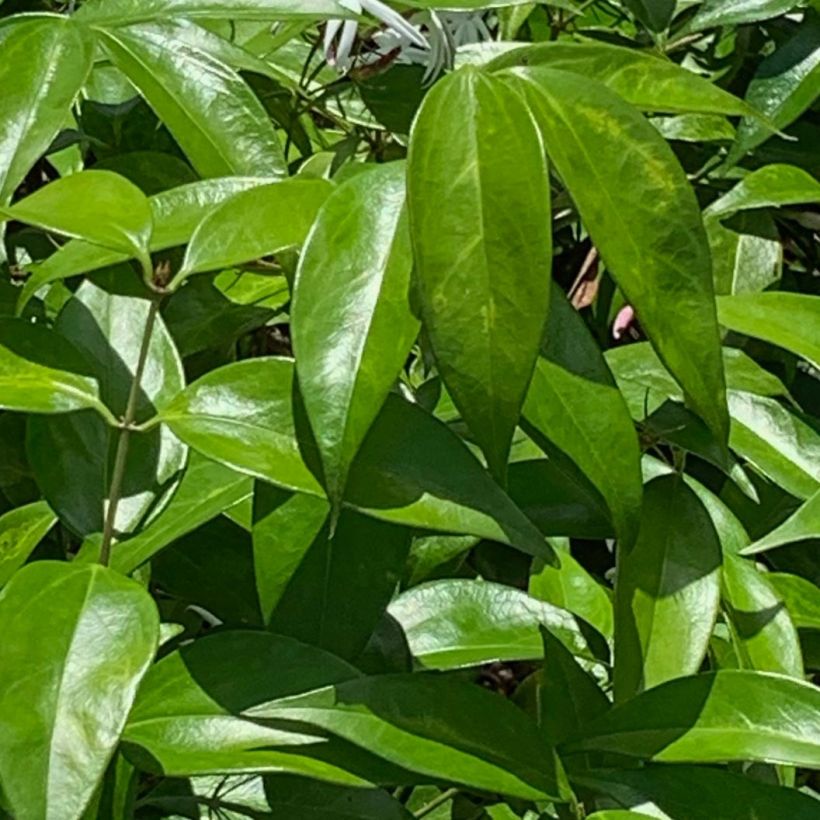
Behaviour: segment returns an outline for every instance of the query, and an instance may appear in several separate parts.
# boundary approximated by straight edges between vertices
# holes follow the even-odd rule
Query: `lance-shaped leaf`
[[[100,566],[79,566],[43,560],[21,569],[0,594],[0,628],[4,637],[0,649],[0,768],[4,792],[16,817],[25,820],[47,817],[57,820],[72,820],[80,816],[96,787],[115,748],[139,684],[157,648],[159,625],[157,610],[149,594],[136,583]]]
[[[763,20],[782,15],[794,8],[796,4],[794,0],[732,0],[728,2],[724,0],[705,0],[693,19],[687,26],[687,31],[699,31],[710,27],[735,25]]]
[[[646,692],[619,706],[585,727],[583,739],[567,745],[567,752],[598,750],[667,762],[689,762],[760,761],[817,768],[820,764],[820,689],[812,684],[771,673],[726,670],[674,680]]]
[[[281,177],[286,176],[286,167],[281,146],[272,123],[259,100],[236,71],[192,44],[178,49],[176,42],[184,38],[183,23],[166,19],[161,22],[111,29],[99,29],[100,39],[112,61],[138,89],[170,131],[202,178],[238,174]]]
[[[629,103],[643,110],[654,112],[753,115],[754,111],[743,101],[700,76],[668,59],[649,52],[593,41],[576,43],[558,41],[522,46],[497,57],[487,66],[491,71],[516,66],[543,66],[555,69],[570,71],[601,82]]]
[[[662,360],[684,390],[691,405],[712,430],[721,446],[726,442],[728,430],[724,378],[714,300],[708,243],[695,195],[670,147],[641,114],[600,83],[568,72],[538,67],[505,74],[516,87],[523,90],[543,136],[547,149],[603,259],[636,312],[642,326]]]
[[[57,519],[54,513],[45,501],[38,501],[11,510],[0,516],[0,588],[9,580],[55,523]]]
[[[625,0],[624,5],[649,29],[654,32],[663,32],[668,26],[674,13],[676,5],[676,0]]]
[[[99,385],[77,350],[57,334],[41,325],[36,325],[22,319],[1,319],[0,324],[0,408],[22,412],[63,413],[89,408],[95,409],[112,423],[114,418],[100,399]]]
[[[8,20],[0,31],[0,50],[3,54],[0,70],[0,85],[4,90],[0,104],[0,205],[7,203],[34,163],[45,151],[64,124],[69,108],[90,70],[93,56],[93,40],[88,31],[67,17],[54,15]]]
[[[717,614],[719,595],[720,544],[714,525],[702,503],[679,476],[667,476],[650,481],[645,493],[640,532],[637,543],[631,551],[619,548],[618,567],[615,589],[615,701],[622,701],[671,679],[696,672],[704,658]]]
[[[731,330],[769,342],[805,358],[816,367],[820,368],[820,297],[804,294],[780,292],[734,294],[717,298],[719,323]]]
[[[57,180],[43,187],[11,206],[0,208],[0,215],[7,219],[14,219],[50,231],[80,239],[134,256],[149,264],[147,253],[153,223],[151,211],[147,198],[138,188],[122,176],[109,171],[90,170],[80,172]]]
[[[783,523],[767,534],[742,550],[742,554],[749,555],[769,550],[777,547],[807,539],[820,538],[820,489],[811,496],[790,516]]]
[[[496,484],[456,435],[419,407],[390,395],[360,450],[349,477],[346,503],[372,516],[399,523],[447,532],[471,534],[511,544],[529,553],[550,559],[553,552],[540,534]],[[159,416],[181,439],[210,458],[285,488],[323,497],[323,491],[315,474],[317,457],[305,434],[307,422],[299,411],[294,421],[294,368],[292,360],[269,358],[240,362],[211,371],[179,395]],[[300,450],[300,442],[312,467],[307,466]]]
[[[638,441],[628,409],[603,358],[602,353],[579,315],[556,286],[553,290],[545,343],[535,369],[523,408],[524,428],[537,444],[545,439],[569,456],[605,499],[618,534],[625,546],[630,547],[637,536],[642,493]]]
[[[406,360],[418,331],[418,322],[410,310],[409,292],[412,257],[404,201],[404,163],[393,163],[359,174],[338,188],[322,209],[305,247],[296,276],[291,311],[291,327],[300,390],[322,460],[324,483],[333,505],[340,505],[351,462]]]
[[[468,787],[529,799],[560,798],[565,794],[563,776],[553,751],[540,736],[534,723],[511,703],[475,686],[448,679],[418,675],[384,675],[357,679],[246,710],[248,717],[292,721],[326,730],[370,751],[397,765],[426,776],[462,784]]]
[[[199,181],[158,193],[149,198],[154,226],[148,248],[152,253],[186,243],[199,223],[209,211],[237,193],[259,185],[271,183],[269,179],[250,177],[229,177],[219,179]],[[16,311],[20,314],[34,294],[46,284],[127,260],[131,254],[111,250],[79,240],[72,240],[36,266],[20,292]]]
[[[495,477],[505,480],[507,456],[543,335],[549,301],[551,269],[551,232],[549,176],[541,142],[525,102],[499,80],[468,66],[442,81],[427,95],[413,127],[408,163],[408,198],[421,316],[442,377],[458,409],[484,453]]]
[[[768,573],[767,579],[785,604],[794,623],[799,628],[820,630],[820,587],[805,578],[787,573]]]
[[[304,241],[320,207],[333,189],[332,184],[324,180],[293,179],[254,188],[238,193],[209,212],[199,224],[191,237],[177,281],[197,272],[222,269],[299,246]]]

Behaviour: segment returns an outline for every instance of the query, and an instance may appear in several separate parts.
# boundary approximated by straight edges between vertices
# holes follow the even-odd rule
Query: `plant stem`
[[[140,388],[154,326],[160,305],[160,298],[153,298],[147,316],[141,345],[118,440],[108,497],[108,502],[99,557],[99,561],[104,567],[109,564],[117,510],[119,504],[125,472],[132,425],[135,419]]]
[[[458,788],[449,788],[438,795],[418,810],[412,815],[416,818],[421,818],[426,816],[439,807],[458,794]]]

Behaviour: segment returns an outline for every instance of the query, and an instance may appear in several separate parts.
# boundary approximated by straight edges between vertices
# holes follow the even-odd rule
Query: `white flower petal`
[[[400,34],[404,35],[421,48],[425,48],[429,45],[423,35],[400,14],[380,0],[361,0],[362,8]]]

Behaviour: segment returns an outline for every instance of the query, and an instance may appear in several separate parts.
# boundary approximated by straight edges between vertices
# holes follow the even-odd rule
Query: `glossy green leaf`
[[[597,812],[587,816],[589,820],[640,820],[651,816],[643,813],[634,812],[627,810],[610,809]]]
[[[595,628],[610,641],[613,635],[613,608],[608,589],[600,583],[572,556],[568,550],[556,549],[556,564],[547,564],[540,559],[534,559],[528,585],[528,593],[537,599],[567,610],[580,617]]]
[[[38,501],[9,511],[0,516],[0,587],[6,584],[52,527],[56,521],[56,516],[45,501]]]
[[[60,416],[42,416],[29,419],[27,449],[34,473],[46,499],[65,524],[82,537],[102,530],[119,432],[92,413],[77,413]],[[62,310],[55,325],[58,335],[80,351],[87,366],[100,384],[102,400],[115,417],[121,417],[125,411],[142,344],[150,303],[146,298],[115,291],[111,284],[118,279],[116,271],[106,280],[84,282]],[[126,472],[115,521],[115,531],[118,537],[135,530],[149,514],[156,515],[168,500],[186,462],[187,448],[167,430],[155,429],[145,433],[131,433]],[[161,318],[157,317],[151,335],[141,387],[137,397],[136,422],[146,422],[184,387],[184,376],[178,354]]]
[[[0,68],[0,86],[5,89],[0,106],[0,205],[5,205],[37,159],[45,152],[62,126],[72,103],[91,68],[93,53],[93,41],[86,30],[68,18],[56,16],[20,18],[0,29],[0,48],[4,56]]]
[[[718,297],[718,317],[721,324],[731,330],[775,344],[805,358],[816,367],[820,367],[820,297],[803,294],[779,292],[768,292]]]
[[[169,47],[169,43],[184,38],[183,23],[166,19],[161,21],[99,31],[101,41],[113,62],[139,90],[171,132],[201,177],[216,177],[234,174],[279,177],[287,175],[283,152],[274,128],[261,103],[237,72],[214,57],[191,44],[184,48]]]
[[[433,779],[453,782],[477,789],[530,799],[563,796],[565,790],[559,764],[552,749],[542,740],[534,724],[515,706],[480,688],[448,679],[418,675],[387,675],[357,679],[247,710],[247,716],[289,721],[326,730],[392,762]]]
[[[153,223],[150,207],[146,198],[139,189],[123,177],[108,171],[89,170],[74,174],[51,183],[10,206],[0,209],[0,213],[7,219],[12,219],[129,254],[145,260]]]
[[[524,92],[554,165],[565,183],[601,256],[636,312],[642,326],[662,360],[685,391],[690,404],[711,429],[722,446],[729,430],[724,395],[724,379],[712,288],[708,243],[694,194],[669,146],[642,116],[603,85],[568,72],[538,67],[516,70],[508,75],[512,83]]]
[[[199,224],[192,235],[178,277],[179,281],[196,272],[223,269],[302,245],[320,207],[332,190],[332,185],[324,180],[304,180],[294,179],[257,187],[238,193],[209,212]]]
[[[265,178],[243,177],[227,177],[219,179],[200,181],[161,192],[149,198],[154,228],[148,247],[151,252],[164,250],[187,242],[198,224],[209,211],[239,192],[271,182]],[[22,312],[28,302],[40,288],[49,283],[125,261],[131,254],[108,250],[79,240],[73,240],[64,245],[45,260],[37,265],[21,290],[16,311]]]
[[[651,807],[656,816],[687,820],[780,820],[786,817],[796,820],[813,820],[817,812],[816,799],[799,791],[769,784],[748,776],[714,767],[701,767],[678,764],[674,766],[648,765],[635,769],[597,770],[576,777],[578,784],[611,798],[621,805],[642,811]]]
[[[421,315],[443,380],[461,414],[484,453],[494,475],[503,480],[512,437],[536,360],[546,321],[549,302],[551,270],[550,192],[548,171],[540,140],[525,103],[499,80],[468,66],[438,83],[427,96],[413,126],[408,162],[408,201]],[[442,209],[442,198],[450,204]]]
[[[253,483],[251,479],[220,464],[209,460],[194,452],[190,456],[183,475],[175,492],[165,508],[143,529],[134,535],[119,542],[112,548],[111,567],[125,574],[129,574],[156,555],[165,547],[251,495]]]
[[[318,648],[309,647],[295,640],[262,632],[228,630],[200,639],[163,658],[147,675],[122,736],[129,746],[131,756],[142,766],[173,776],[235,771],[295,772],[343,783],[363,784],[358,778],[320,760],[313,760],[299,751],[301,747],[322,742],[320,737],[270,727],[238,716],[241,711],[259,703],[355,677],[359,674],[353,667]]]
[[[523,408],[524,428],[537,443],[545,437],[569,457],[606,500],[618,535],[628,548],[637,537],[641,500],[641,484],[638,441],[628,409],[598,348],[582,319],[556,287],[551,297],[551,305],[544,346],[535,368]]]
[[[820,489],[813,494],[790,516],[780,525],[773,530],[744,549],[742,553],[746,555],[751,555],[798,541],[815,538],[820,538]]]
[[[781,15],[789,11],[797,5],[796,0],[727,0],[705,0],[695,16],[688,26],[688,30],[699,31],[711,27],[735,25],[743,23],[749,23]]]
[[[594,657],[577,618],[565,609],[537,600],[518,590],[500,584],[464,579],[432,581],[415,587],[403,593],[391,603],[387,610],[390,617],[401,626],[411,653],[421,668],[451,669],[501,661],[536,659],[542,657],[543,649],[539,628],[543,626],[560,640],[573,654],[588,658]]]
[[[711,216],[726,216],[740,210],[756,208],[777,207],[806,203],[820,203],[820,184],[810,174],[798,167],[782,164],[771,164],[752,172],[745,177],[727,193],[709,206],[707,213]]]
[[[820,15],[809,12],[795,34],[774,52],[761,62],[747,90],[746,101],[763,113],[776,128],[783,128],[789,125],[807,109],[817,97],[820,73]],[[771,130],[755,120],[743,119],[738,127],[736,141],[726,160],[732,163],[773,135]],[[784,0],[773,0],[782,6]]]
[[[653,112],[749,115],[753,113],[748,104],[686,68],[652,53],[594,41],[580,42],[559,41],[520,46],[494,59],[488,68],[495,70],[518,65],[531,67],[542,65],[549,68],[573,72],[601,82],[626,101],[643,110]]]
[[[292,333],[300,390],[322,460],[324,485],[332,502],[339,506],[351,463],[404,364],[418,332],[418,322],[409,307],[410,276],[413,263],[404,204],[404,163],[391,163],[356,176],[338,188],[326,203],[305,247],[296,276],[291,311]]]
[[[616,701],[622,701],[671,679],[694,673],[698,670],[706,652],[718,610],[721,554],[717,532],[703,504],[678,476],[656,478],[646,487],[639,538],[632,551],[619,548],[617,577],[615,587],[615,667],[614,680]]]
[[[663,32],[668,26],[674,13],[676,5],[676,0],[625,0],[624,5],[648,28],[654,32]]]
[[[568,751],[607,751],[634,757],[670,762],[716,762],[742,760],[780,763],[816,768],[820,763],[820,690],[812,684],[770,673],[728,670],[673,680],[646,692],[619,706],[585,728],[584,738],[567,746]]]
[[[820,479],[820,434],[775,400],[738,391],[730,391],[729,400],[732,423],[730,442],[732,448],[743,456],[765,475],[780,485],[784,490],[801,499],[807,499],[816,493]]]
[[[350,15],[349,10],[343,7],[338,0],[90,0],[78,11],[78,18],[92,25],[118,26],[154,20],[162,20],[170,16],[192,19],[218,19],[271,21],[276,20],[301,19],[313,20],[323,17],[345,17]]]
[[[40,413],[63,413],[90,408],[95,409],[109,419],[114,420],[101,401],[99,386],[80,354],[72,345],[66,345],[62,337],[41,325],[35,325],[22,319],[1,319],[0,324],[0,404],[4,409]]]
[[[4,637],[0,651],[0,733],[4,739],[0,749],[0,770],[4,792],[19,820],[49,818],[71,820],[80,816],[113,753],[140,682],[157,648],[159,621],[155,605],[148,594],[135,583],[101,566],[77,566],[56,562],[36,562],[21,570],[0,594],[0,628]]]
[[[794,623],[798,628],[815,629],[820,629],[820,588],[808,580],[799,576],[787,573],[770,573],[766,577],[785,604]]]
[[[350,474],[345,503],[370,515],[401,524],[495,539],[549,559],[552,552],[539,533],[492,480],[455,435],[421,409],[391,395],[367,436]],[[162,413],[162,418],[181,439],[208,457],[291,490],[322,496],[321,486],[303,459],[296,436],[297,425],[306,423],[293,410],[294,363],[284,359],[257,359],[223,367],[209,373],[177,397]],[[233,415],[236,407],[244,408],[240,424]]]

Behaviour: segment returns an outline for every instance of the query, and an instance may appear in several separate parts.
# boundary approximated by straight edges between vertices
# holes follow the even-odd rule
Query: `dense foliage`
[[[820,229],[820,6],[799,0],[440,0],[90,0],[68,3],[4,0],[0,9],[0,584],[0,815],[21,820],[168,818],[383,819],[811,820],[820,816],[820,552],[820,301],[817,234]]]

